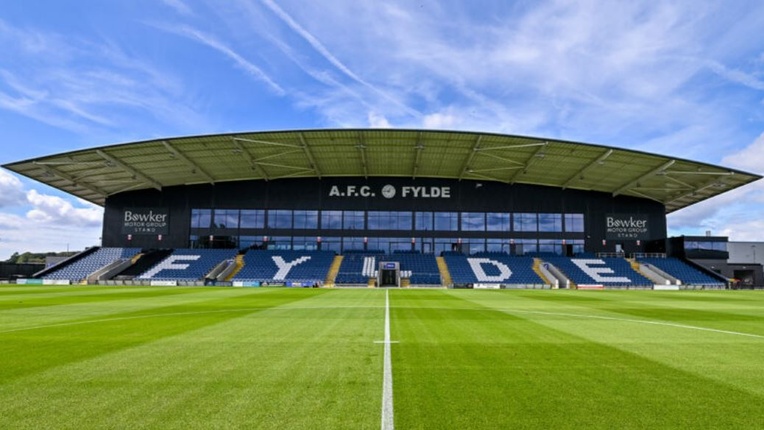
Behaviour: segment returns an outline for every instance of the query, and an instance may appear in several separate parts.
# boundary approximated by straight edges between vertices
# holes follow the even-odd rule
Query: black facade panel
[[[483,181],[393,178],[311,178],[265,181],[242,181],[225,183],[168,187],[162,190],[130,191],[107,198],[104,217],[103,246],[133,246],[147,248],[180,248],[189,246],[191,209],[288,209],[386,211],[481,212],[542,213],[584,214],[585,232],[577,235],[585,240],[585,249],[589,252],[613,252],[617,243],[626,252],[642,251],[647,241],[666,239],[666,221],[664,205],[650,200],[552,187],[511,184]],[[128,238],[123,232],[124,212],[128,208],[166,208],[169,214],[170,225],[167,235],[135,234]],[[614,214],[626,220],[630,217],[646,221],[649,231],[647,237],[640,240],[607,240],[606,235],[607,216]],[[275,236],[349,235],[342,231],[298,230],[272,232],[267,229],[256,229],[245,233]],[[382,236],[388,234],[396,237],[421,236],[421,231],[398,232],[366,231],[354,235]],[[457,232],[427,232],[432,237],[454,237]],[[490,237],[523,237],[517,233],[490,233]],[[463,237],[478,237],[489,233],[464,232]],[[539,232],[534,237],[554,236],[554,234]],[[219,234],[214,231],[205,231],[198,234]]]

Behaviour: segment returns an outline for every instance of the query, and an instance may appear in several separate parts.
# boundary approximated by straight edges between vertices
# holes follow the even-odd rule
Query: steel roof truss
[[[602,154],[594,160],[587,164],[578,171],[567,180],[562,186],[563,189],[566,189],[572,183],[577,180],[583,180],[585,172],[594,166],[600,165],[613,153],[613,149],[609,149]]]
[[[418,170],[422,152],[425,148],[424,144],[421,141],[421,133],[418,133],[414,148],[415,152],[414,163],[412,169],[412,179],[416,179],[417,172]]]
[[[301,148],[301,144],[284,143],[267,141],[263,140],[250,139],[238,137],[233,137],[233,140],[246,142],[253,143],[258,143],[271,146],[287,147],[294,148]]]
[[[358,139],[359,143],[355,145],[355,146],[360,152],[364,177],[366,179],[368,179],[368,169],[366,155],[366,146],[364,142],[361,134],[359,134]]]
[[[654,175],[658,174],[673,165],[677,161],[672,159],[668,162],[644,174],[621,187],[612,193],[614,197],[619,195],[626,191],[627,191],[634,187],[641,181]]]
[[[513,174],[508,178],[506,182],[510,183],[514,183],[515,178],[520,172],[527,173],[527,169],[531,166],[532,162],[533,161],[539,158],[544,158],[543,150],[545,149],[549,142],[542,142],[542,143],[526,145],[527,146],[540,146],[529,158],[525,163],[517,163],[522,165],[524,169],[519,169]]]
[[[312,169],[316,176],[320,179],[322,175],[320,171],[313,155],[308,144],[306,142],[303,133],[299,133],[299,140],[300,138],[302,148],[307,158]]]
[[[689,197],[694,197],[709,188],[715,187],[716,188],[722,188],[728,186],[725,184],[717,180],[712,180],[714,181],[707,182],[701,186],[698,187],[687,193],[681,195],[665,203],[668,204],[667,205]]]
[[[209,183],[215,184],[215,179],[210,175],[202,168],[197,164],[192,161],[186,156],[176,148],[166,141],[162,141],[163,146],[170,152],[173,156],[178,158],[188,165],[191,169],[192,174],[199,173],[207,179]]]
[[[550,143],[545,141],[543,142],[532,143],[526,144],[511,145],[501,146],[487,147],[479,148],[478,151],[504,150],[531,147],[535,147],[539,146],[543,148],[547,146]]]
[[[266,181],[270,179],[268,174],[258,163],[253,157],[251,153],[235,138],[231,139],[233,144],[240,152],[248,162],[252,170],[260,172]]]
[[[63,172],[61,172],[49,166],[44,165],[40,165],[40,168],[44,170],[47,174],[53,177],[57,177],[65,180],[72,183],[74,185],[88,190],[94,193],[100,195],[103,199],[110,194],[107,192],[91,184],[82,183],[72,176]]]
[[[94,151],[101,157],[105,160],[113,165],[122,169],[129,173],[134,179],[138,179],[150,185],[158,190],[162,191],[162,185],[146,176],[140,172],[124,163],[116,158],[106,153],[101,150]]]
[[[464,175],[468,172],[469,167],[475,155],[479,150],[481,141],[483,136],[481,135],[477,137],[477,138],[469,154],[462,167],[461,172],[459,176],[459,180],[463,179]]]

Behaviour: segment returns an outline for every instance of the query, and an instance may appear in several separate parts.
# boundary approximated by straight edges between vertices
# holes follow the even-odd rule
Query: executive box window
[[[534,213],[515,213],[513,217],[513,231],[520,232],[538,232],[538,214]]]
[[[434,212],[434,230],[441,231],[458,231],[458,212]]]
[[[510,230],[510,213],[492,213],[490,212],[486,214],[486,231],[498,231],[505,232]]]
[[[562,232],[562,214],[554,213],[538,213],[538,227],[540,232]]]
[[[243,228],[256,229],[260,229],[264,227],[265,223],[265,211],[261,209],[242,209],[240,213],[240,227]]]
[[[293,213],[294,229],[318,229],[318,211],[314,210],[295,210]]]
[[[433,212],[415,212],[414,216],[415,218],[415,230],[422,231],[429,231],[433,230]]]
[[[538,242],[538,252],[543,253],[552,253],[558,255],[563,255],[563,245],[561,240],[540,239]]]
[[[716,251],[720,251],[727,252],[727,242],[719,241],[685,241],[684,246],[686,250],[695,250]]]
[[[212,209],[192,209],[191,214],[191,228],[210,228],[212,221]]]
[[[338,253],[342,252],[342,241],[340,237],[322,237],[321,242],[321,249],[328,251],[334,251]]]
[[[343,211],[335,210],[330,211],[321,211],[321,229],[334,229],[341,230],[342,228]]]
[[[461,212],[461,231],[485,231],[485,213],[479,212]]]
[[[364,219],[365,215],[364,211],[343,211],[343,230],[361,230],[365,229],[365,224]]]
[[[368,230],[412,230],[412,213],[407,211],[368,211]]]
[[[379,237],[370,237],[368,240],[368,249],[379,250],[388,253],[392,253],[396,251],[411,251],[411,238],[401,238]]]
[[[268,210],[268,228],[277,229],[292,229],[292,210]]]
[[[214,220],[213,222],[216,227],[220,228],[237,229],[239,226],[239,209],[214,209]]]
[[[584,215],[579,213],[573,214],[565,214],[564,218],[565,222],[565,232],[584,232]]]
[[[342,241],[344,251],[345,250],[364,250],[364,239],[360,237],[345,237]]]
[[[491,252],[495,252],[510,253],[510,240],[506,239],[488,238],[486,241],[486,251]]]

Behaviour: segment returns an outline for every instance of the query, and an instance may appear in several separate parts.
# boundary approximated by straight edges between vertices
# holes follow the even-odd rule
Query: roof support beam
[[[368,179],[368,168],[365,149],[367,148],[363,140],[363,135],[359,133],[359,143],[355,146],[360,152],[363,170],[365,180]]]
[[[475,155],[480,149],[480,144],[483,136],[479,135],[473,145],[469,155],[465,161],[462,167],[461,172],[458,179],[461,180],[463,179],[465,174],[468,173],[470,164],[472,161]]]
[[[311,151],[309,146],[305,140],[303,133],[299,133],[299,138],[301,142],[302,148],[308,160],[311,167],[318,178],[321,180],[322,174],[319,168]]]
[[[421,132],[418,132],[416,142],[414,148],[416,152],[415,155],[414,164],[412,170],[412,179],[416,179],[416,177],[418,170],[422,152],[426,148],[421,142]]]
[[[40,168],[44,170],[46,174],[63,179],[70,182],[74,185],[88,190],[94,193],[99,195],[104,198],[110,195],[105,191],[93,185],[81,182],[76,178],[68,174],[61,172],[50,166],[34,162],[41,167]]]
[[[589,169],[594,166],[602,164],[613,152],[613,149],[609,149],[601,155],[596,159],[583,167],[568,179],[562,186],[563,189],[566,189],[572,183],[578,179],[583,179],[583,174]]]
[[[641,181],[652,176],[660,173],[674,164],[677,160],[671,160],[658,167],[635,179],[613,192],[612,196],[614,197],[619,195],[633,187]]]
[[[259,164],[253,157],[249,151],[242,145],[240,141],[242,139],[233,138],[232,141],[233,144],[240,152],[248,162],[252,170],[259,171],[262,175],[264,180],[268,181],[270,179],[269,175]]]
[[[727,184],[718,180],[712,180],[692,189],[691,191],[682,194],[665,203],[667,205],[684,199],[690,197],[694,198],[697,194],[702,192],[709,188],[726,188]]]
[[[204,176],[207,181],[213,184],[215,183],[215,179],[210,176],[207,172],[198,165],[192,161],[168,142],[166,141],[162,141],[163,146],[175,157],[179,158],[188,165],[192,169],[192,173],[199,173]]]
[[[94,151],[101,157],[108,162],[124,170],[136,179],[138,179],[150,185],[154,188],[160,191],[162,190],[162,185],[146,176],[135,169],[127,165],[121,161],[110,155],[106,153],[101,150]]]
[[[533,146],[539,146],[539,147],[524,164],[522,170],[519,169],[515,172],[505,181],[511,184],[515,182],[515,177],[521,172],[526,173],[527,169],[532,163],[532,161],[538,158],[542,158],[545,156],[542,152],[550,142],[543,142],[534,144],[522,145],[526,147]],[[518,145],[514,147],[521,147],[521,145]]]
[[[240,141],[252,143],[258,143],[271,146],[276,146],[294,148],[301,148],[301,145],[297,144],[288,143],[274,142],[269,141],[252,139],[237,137],[233,137],[233,141]]]

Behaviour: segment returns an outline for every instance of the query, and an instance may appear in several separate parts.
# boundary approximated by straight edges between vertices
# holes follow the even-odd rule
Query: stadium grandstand
[[[484,133],[422,130],[336,129],[240,133],[159,139],[85,149],[7,164],[2,167],[104,207],[102,244],[18,281],[28,283],[96,283],[114,285],[336,286],[510,288],[729,288],[732,277],[720,268],[727,252],[713,244],[711,254],[697,253],[694,244],[726,241],[719,238],[667,238],[666,214],[761,179],[759,175],[678,158],[599,145],[542,138]]]

